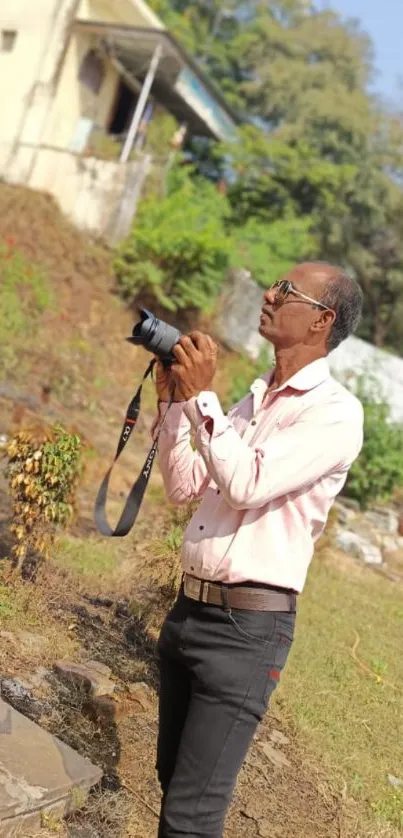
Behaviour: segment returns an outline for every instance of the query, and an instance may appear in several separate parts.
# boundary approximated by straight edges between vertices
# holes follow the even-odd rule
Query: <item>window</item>
[[[1,52],[12,52],[14,48],[17,36],[17,30],[1,30],[0,47]]]
[[[105,69],[102,57],[94,50],[90,50],[84,58],[81,64],[79,72],[79,81],[96,95],[98,94],[102,85],[105,75]]]

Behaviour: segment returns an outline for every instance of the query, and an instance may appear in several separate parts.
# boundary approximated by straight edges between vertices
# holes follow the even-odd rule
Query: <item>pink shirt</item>
[[[272,372],[253,382],[250,393],[225,416],[215,392],[203,392],[186,403],[172,405],[163,424],[160,439],[160,465],[168,497],[175,505],[203,499],[185,532],[182,554],[184,571],[203,579],[235,583],[249,580],[301,591],[304,585],[315,542],[323,531],[331,505],[345,483],[349,467],[360,452],[363,439],[363,410],[359,401],[330,375],[326,359],[320,359],[303,368],[281,387],[268,393]],[[192,432],[196,450],[190,445]]]

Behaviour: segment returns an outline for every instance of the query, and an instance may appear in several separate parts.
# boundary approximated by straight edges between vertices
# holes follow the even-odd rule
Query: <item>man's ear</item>
[[[312,332],[318,333],[327,330],[331,328],[336,318],[335,312],[331,310],[322,310],[318,312],[318,317],[312,322],[310,327]]]

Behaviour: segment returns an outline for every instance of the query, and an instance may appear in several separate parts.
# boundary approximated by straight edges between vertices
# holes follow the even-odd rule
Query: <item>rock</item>
[[[399,540],[390,536],[383,535],[380,540],[380,546],[384,554],[390,554],[395,552],[400,549]]]
[[[377,506],[368,510],[365,514],[365,518],[371,526],[383,533],[393,536],[398,534],[399,524],[399,516],[393,509]]]
[[[356,519],[357,512],[354,510],[349,508],[339,501],[336,501],[333,505],[333,509],[337,515],[338,522],[341,526],[345,526],[349,524]]]
[[[290,744],[290,740],[280,731],[276,730],[273,730],[270,735],[269,739],[272,744],[280,746],[285,746]]]
[[[388,403],[391,409],[391,420],[399,423],[403,422],[403,359],[388,352],[377,348],[370,344],[354,336],[350,336],[347,340],[343,341],[329,356],[329,363],[332,373],[343,382],[349,382],[353,385],[363,375],[368,378],[368,369],[372,370],[371,376],[377,381],[382,398]]]
[[[214,326],[214,331],[224,344],[231,349],[245,353],[255,361],[258,357],[267,343],[260,335],[258,331],[261,307],[263,302],[263,290],[253,280],[249,271],[242,269],[235,269],[229,272],[225,286],[221,304],[218,309],[219,313]]]
[[[339,496],[336,502],[337,503],[347,510],[356,513],[360,513],[360,505],[358,501],[354,499],[343,496]]]
[[[272,822],[267,819],[262,819],[258,821],[258,832],[259,838],[273,838],[273,826]]]
[[[133,702],[137,704],[142,711],[149,711],[153,710],[153,694],[149,687],[144,682],[136,682],[128,685],[129,698],[130,702]]]
[[[4,702],[0,700],[0,836],[32,835],[39,831],[47,815],[57,819],[74,810],[77,805],[77,791],[81,792],[79,801],[83,802],[90,788],[99,782],[102,776],[101,769],[93,765],[59,740]]]
[[[383,561],[381,552],[378,546],[356,533],[349,530],[344,531],[339,531],[336,535],[336,544],[338,548],[347,554],[362,561],[366,564],[373,565],[382,565]]]
[[[265,755],[275,767],[280,768],[290,767],[291,764],[287,757],[279,750],[274,747],[268,742],[260,742],[259,745],[260,748]]]
[[[34,672],[30,672],[19,678],[19,683],[28,690],[39,689],[47,685],[47,680],[50,673],[45,667],[38,667]]]
[[[53,665],[56,673],[60,679],[69,684],[74,684],[93,696],[110,696],[114,694],[115,690],[115,682],[110,679],[111,671],[109,667],[95,661],[89,661],[86,663],[79,663],[67,660],[60,660]]]
[[[83,713],[91,719],[96,724],[103,728],[108,728],[114,725],[117,717],[120,706],[111,696],[107,695],[91,696],[83,707]]]
[[[403,788],[403,780],[400,779],[394,776],[395,775],[388,775],[388,780],[390,784],[391,785],[395,788]]]

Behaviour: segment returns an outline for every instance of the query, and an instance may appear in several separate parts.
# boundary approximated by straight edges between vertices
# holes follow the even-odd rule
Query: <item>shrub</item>
[[[132,300],[141,293],[151,293],[167,310],[176,311],[190,308],[208,311],[221,286],[229,259],[229,240],[224,228],[224,222],[228,209],[226,199],[218,193],[213,184],[200,178],[193,178],[183,170],[173,170],[169,180],[168,194],[161,199],[154,196],[143,201],[139,208],[131,235],[118,251],[114,265],[119,286],[124,298]]]
[[[57,425],[47,431],[21,430],[14,434],[7,446],[8,463],[7,474],[13,505],[11,529],[17,540],[13,551],[18,563],[18,568],[22,568],[25,559],[30,552],[47,559],[54,543],[58,526],[65,526],[72,516],[74,509],[74,495],[80,471],[80,455],[81,447],[80,438]]]
[[[395,489],[403,485],[403,427],[390,421],[390,411],[389,407],[382,397],[376,384],[360,379],[357,388],[357,394],[364,406],[364,441],[361,453],[350,470],[345,490],[346,495],[359,501],[364,509],[372,502],[378,501],[385,502],[391,499]]]

